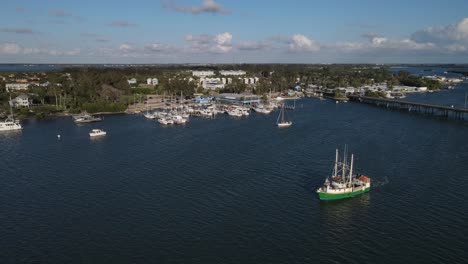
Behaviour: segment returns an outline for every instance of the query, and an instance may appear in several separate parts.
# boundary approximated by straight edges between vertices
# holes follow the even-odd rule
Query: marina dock
[[[418,113],[426,115],[436,116],[455,119],[460,120],[466,120],[466,117],[468,117],[468,108],[453,107],[438,105],[423,103],[389,99],[379,98],[360,96],[349,96],[350,101],[363,103],[370,104],[391,109],[409,112]]]

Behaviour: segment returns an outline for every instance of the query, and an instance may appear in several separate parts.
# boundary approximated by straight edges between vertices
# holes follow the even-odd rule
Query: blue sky
[[[0,61],[4,63],[235,63],[442,63],[468,63],[468,1],[455,0],[447,1],[407,1],[333,0],[323,1],[301,0],[282,1],[210,0],[182,0],[88,1],[19,0],[3,2],[0,11]]]

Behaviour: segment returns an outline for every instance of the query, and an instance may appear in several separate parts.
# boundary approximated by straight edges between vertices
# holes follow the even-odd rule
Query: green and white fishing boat
[[[369,191],[371,186],[371,179],[366,176],[358,174],[359,175],[353,174],[353,167],[354,157],[352,153],[350,163],[349,165],[346,156],[346,147],[345,149],[342,161],[339,160],[339,153],[337,148],[336,155],[334,167],[333,174],[325,179],[324,185],[317,190],[320,200],[336,200],[348,198],[356,196]]]

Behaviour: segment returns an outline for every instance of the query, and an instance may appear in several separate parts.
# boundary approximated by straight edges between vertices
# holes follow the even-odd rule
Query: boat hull
[[[292,124],[292,122],[287,122],[285,123],[278,123],[277,126],[280,127],[290,127]]]
[[[365,187],[367,188],[363,188],[363,189],[350,192],[340,193],[332,193],[322,192],[320,191],[318,192],[320,201],[321,200],[339,200],[353,197],[370,191],[370,187]]]

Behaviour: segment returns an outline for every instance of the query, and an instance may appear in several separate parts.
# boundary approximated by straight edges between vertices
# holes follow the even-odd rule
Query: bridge
[[[351,95],[347,97],[349,97],[350,101],[371,104],[382,107],[404,111],[408,112],[412,112],[435,116],[439,116],[447,118],[452,118],[460,120],[465,120],[465,114],[468,118],[468,108],[451,107],[431,104],[389,99],[360,96]]]

